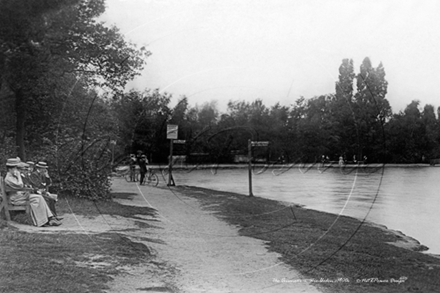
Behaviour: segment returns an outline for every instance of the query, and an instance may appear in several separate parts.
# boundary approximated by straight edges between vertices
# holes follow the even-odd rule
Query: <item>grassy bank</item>
[[[30,292],[34,293],[63,292],[103,292],[107,288],[106,284],[112,276],[118,273],[117,267],[151,261],[150,251],[145,245],[133,242],[122,235],[115,233],[85,234],[59,233],[49,234],[20,232],[1,221],[0,238],[0,292]],[[58,205],[59,214],[71,213],[93,217],[105,214],[124,216],[139,214],[154,216],[154,209],[125,206],[110,201],[98,202],[73,199],[61,199]],[[23,222],[23,215],[17,215],[15,220]],[[121,197],[131,196],[128,194],[117,194],[114,196]]]
[[[298,282],[312,280],[320,287],[332,292],[440,292],[440,259],[415,251],[398,247],[389,243],[399,244],[403,239],[399,235],[348,217],[305,209],[298,206],[287,206],[279,202],[257,197],[252,198],[237,194],[185,186],[176,188],[186,195],[199,199],[206,209],[216,211],[219,216],[231,224],[240,226],[240,235],[254,237],[266,241],[269,250],[279,253],[282,261],[290,265],[302,273],[304,280],[293,280],[286,276],[282,276],[273,282]],[[416,246],[415,250],[423,250],[423,246]]]

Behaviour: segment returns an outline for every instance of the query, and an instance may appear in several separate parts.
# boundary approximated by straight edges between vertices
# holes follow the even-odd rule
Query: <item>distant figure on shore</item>
[[[322,155],[321,160],[322,166],[326,165],[325,164],[326,162],[327,164],[330,160],[328,156]]]
[[[339,158],[339,166],[341,166],[341,168],[344,164],[344,160],[342,154]]]

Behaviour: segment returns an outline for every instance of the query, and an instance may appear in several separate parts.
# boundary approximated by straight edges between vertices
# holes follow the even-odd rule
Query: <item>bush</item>
[[[74,140],[69,143],[65,143],[60,147],[47,147],[43,152],[40,148],[40,155],[36,154],[34,158],[35,162],[42,161],[47,162],[50,167],[49,172],[53,182],[50,191],[56,193],[92,199],[109,198],[111,168],[111,152],[109,146],[109,140],[104,138],[99,138],[92,141],[88,141],[87,144]]]

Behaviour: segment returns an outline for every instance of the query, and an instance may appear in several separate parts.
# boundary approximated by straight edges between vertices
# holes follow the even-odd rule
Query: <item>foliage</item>
[[[156,90],[146,90],[141,93],[133,90],[128,93],[115,96],[111,104],[112,111],[117,120],[118,130],[116,141],[116,156],[123,158],[129,154],[141,151],[146,154],[151,162],[160,161],[164,155],[161,150],[166,149],[166,125],[171,115],[171,111],[168,105],[172,96],[168,94],[163,94]]]
[[[108,144],[116,135],[115,120],[103,95],[98,96],[94,89],[115,92],[121,91],[127,82],[139,73],[150,53],[143,48],[137,49],[135,45],[126,42],[115,27],[107,27],[95,19],[105,11],[105,0],[44,1],[14,0],[0,0],[0,63],[2,68],[0,79],[0,97],[10,96],[12,105],[7,127],[13,129],[3,132],[3,143],[9,142],[8,137],[16,138],[17,155],[23,159],[46,160],[57,171],[51,173],[57,178],[57,184],[67,190],[91,197],[103,196],[108,188],[108,173],[110,169],[109,149]],[[75,185],[84,185],[79,189]]]

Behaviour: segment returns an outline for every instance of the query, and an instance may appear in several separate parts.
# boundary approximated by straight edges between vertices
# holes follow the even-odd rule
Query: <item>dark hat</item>
[[[37,168],[43,168],[47,169],[48,167],[46,163],[44,162],[38,162],[36,165]]]
[[[8,160],[7,158],[6,166],[10,167],[14,167],[18,166],[18,164],[22,161],[18,158],[9,158]]]

